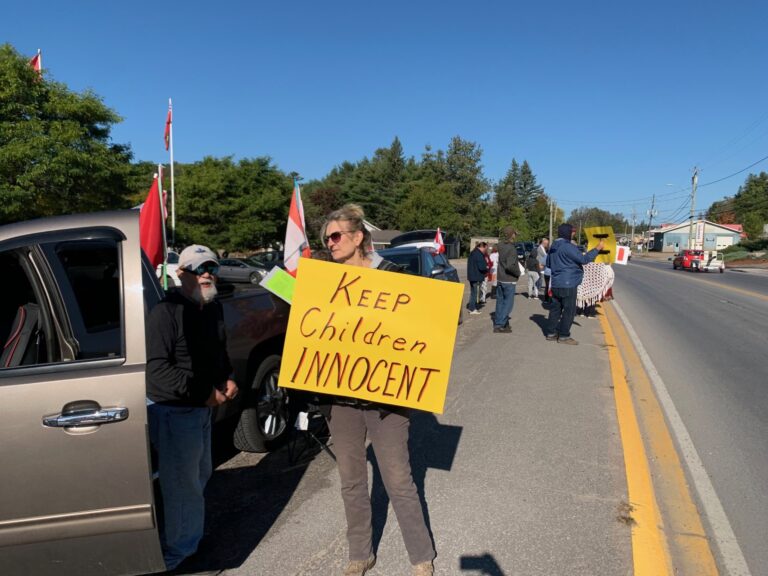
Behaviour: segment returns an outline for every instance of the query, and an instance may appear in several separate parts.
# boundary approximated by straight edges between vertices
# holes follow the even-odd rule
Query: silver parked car
[[[227,258],[219,260],[219,268],[218,279],[225,282],[249,282],[253,284],[257,284],[263,279],[266,274],[266,269],[262,267],[258,267],[241,259],[231,258]]]

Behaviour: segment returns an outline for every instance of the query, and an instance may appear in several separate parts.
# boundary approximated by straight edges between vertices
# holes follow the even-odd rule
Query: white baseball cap
[[[187,270],[194,270],[199,266],[208,262],[212,262],[218,265],[218,257],[210,248],[200,245],[192,245],[185,248],[180,254],[178,264],[179,268]]]

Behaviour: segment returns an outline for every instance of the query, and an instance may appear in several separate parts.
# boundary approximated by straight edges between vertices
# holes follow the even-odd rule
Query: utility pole
[[[632,224],[630,241],[629,246],[630,244],[630,252],[632,248],[634,243],[635,232],[636,216],[636,214],[635,208],[633,205],[632,214]]]
[[[650,210],[646,211],[649,216],[649,227],[648,234],[649,232],[648,246],[646,252],[650,251],[650,248],[649,248],[652,231],[652,222],[653,218],[658,212],[654,210],[655,204],[655,193],[652,197],[652,202]]]
[[[695,249],[694,241],[693,221],[694,217],[695,203],[695,198],[698,179],[698,168],[694,167],[692,179],[691,209],[690,210],[690,223],[688,249]]]
[[[553,233],[553,224],[554,202],[551,198],[550,201],[549,234],[550,244],[554,242]]]

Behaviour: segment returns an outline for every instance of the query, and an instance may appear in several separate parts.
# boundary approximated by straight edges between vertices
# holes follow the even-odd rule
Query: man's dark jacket
[[[468,259],[467,268],[467,278],[469,282],[482,282],[488,272],[488,270],[484,255],[477,247],[471,251]]]
[[[547,265],[551,270],[551,288],[576,288],[582,282],[583,274],[583,265],[595,260],[599,252],[596,248],[584,254],[576,245],[563,238],[558,238],[551,246],[547,258]]]
[[[148,398],[154,402],[182,406],[204,406],[214,387],[223,389],[232,369],[226,349],[226,333],[221,304],[217,301],[202,306],[185,297],[180,291],[172,291],[150,312],[147,329],[147,363],[146,382]]]
[[[520,274],[518,263],[518,255],[516,247],[512,242],[502,242],[497,246],[498,256],[497,281],[504,283],[513,283],[518,281]]]

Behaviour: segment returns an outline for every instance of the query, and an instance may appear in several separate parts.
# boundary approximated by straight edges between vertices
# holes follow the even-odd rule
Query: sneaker
[[[554,334],[550,335],[546,335],[546,340],[549,341],[557,341],[558,339],[558,338],[557,334]]]
[[[567,337],[569,338],[558,339],[559,344],[560,343],[572,345],[578,345],[578,341],[577,341],[571,337]]]
[[[478,315],[482,313],[479,310],[475,309],[470,311],[469,314],[474,315]]]
[[[509,326],[494,326],[493,331],[495,333],[511,333],[512,331],[511,327]]]
[[[373,568],[376,562],[376,557],[372,555],[366,560],[362,560],[350,561],[344,571],[342,576],[363,576],[372,568]]]
[[[434,576],[434,569],[433,564],[430,560],[429,562],[423,562],[413,566],[412,569],[412,576]]]

